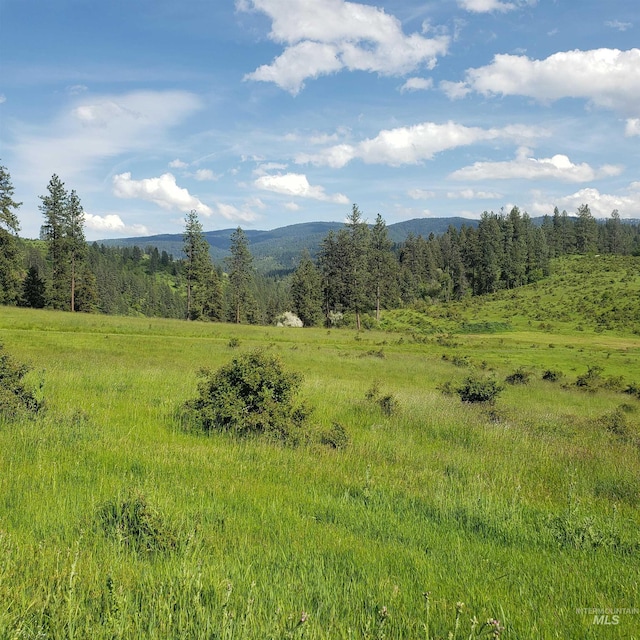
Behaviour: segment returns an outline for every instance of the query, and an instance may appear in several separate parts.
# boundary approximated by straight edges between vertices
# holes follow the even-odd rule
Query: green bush
[[[548,369],[542,375],[542,379],[548,381],[552,382],[556,382],[562,378],[563,374],[561,371]]]
[[[474,403],[493,403],[499,394],[502,392],[503,388],[494,378],[487,378],[471,375],[464,380],[461,386],[455,389],[463,402]]]
[[[527,371],[520,367],[511,374],[505,378],[505,382],[512,385],[524,385],[528,384],[531,377],[531,373]]]
[[[232,433],[241,436],[262,434],[279,441],[297,445],[304,436],[304,426],[310,412],[304,404],[296,403],[295,399],[302,379],[297,373],[285,371],[279,358],[262,350],[258,350],[237,357],[214,373],[204,369],[200,372],[201,378],[198,385],[199,396],[183,405],[190,423],[205,432],[219,431]]]
[[[342,449],[348,446],[350,439],[348,433],[342,425],[334,422],[331,428],[326,430],[320,434],[320,442],[323,444],[335,449]]]
[[[177,547],[177,538],[174,532],[157,511],[149,506],[144,494],[131,492],[126,498],[106,502],[98,509],[97,518],[98,523],[103,532],[129,548],[138,552],[147,552],[168,551]]]
[[[36,396],[34,392],[25,385],[24,378],[31,369],[26,365],[18,362],[4,350],[4,346],[0,342],[0,417],[12,419],[25,414],[35,414],[42,408],[43,404]]]

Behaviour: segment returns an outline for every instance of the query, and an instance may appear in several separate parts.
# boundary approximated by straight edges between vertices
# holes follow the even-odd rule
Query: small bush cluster
[[[512,373],[505,378],[505,382],[512,385],[525,385],[529,383],[532,374],[520,367]]]
[[[548,381],[552,382],[556,382],[562,378],[563,374],[561,371],[548,369],[544,371],[542,375],[542,379]]]
[[[0,342],[0,416],[9,419],[14,419],[26,414],[35,414],[42,409],[44,403],[36,397],[35,392],[27,387],[24,381],[26,374],[30,371],[30,367],[17,361],[5,351],[4,347]]]
[[[381,394],[380,389],[379,382],[376,381],[366,393],[365,398],[370,402],[377,404],[380,409],[385,416],[389,417],[397,413],[399,409],[399,403],[393,394]]]
[[[342,449],[347,447],[350,441],[349,435],[345,429],[341,424],[334,422],[331,427],[320,434],[320,440],[321,444],[328,446],[334,449]]]
[[[472,403],[493,403],[504,388],[493,378],[480,377],[476,375],[472,375],[467,377],[456,391],[463,402]]]
[[[97,513],[97,522],[103,532],[129,548],[138,552],[160,552],[169,551],[177,547],[178,540],[174,531],[165,521],[158,511],[149,506],[144,495],[138,492],[131,492],[127,497],[106,502],[99,509]]]
[[[304,404],[294,402],[302,380],[297,373],[285,371],[279,358],[260,349],[237,357],[215,372],[201,370],[197,398],[187,401],[183,407],[188,418],[187,423],[206,433],[214,431],[229,432],[239,436],[261,434],[288,444],[298,444],[304,437],[304,426],[310,411]]]

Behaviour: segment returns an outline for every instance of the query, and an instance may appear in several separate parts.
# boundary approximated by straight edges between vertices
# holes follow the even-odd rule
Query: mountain
[[[259,271],[264,273],[282,270],[288,271],[294,268],[302,251],[306,249],[314,256],[317,252],[322,241],[329,232],[343,228],[344,224],[339,222],[311,222],[291,225],[267,231],[259,230],[244,230],[249,246]],[[477,226],[479,221],[457,217],[451,218],[419,218],[388,225],[389,238],[397,244],[405,240],[409,234],[420,235],[426,238],[432,233],[438,235],[444,233],[451,225],[459,229],[462,225]],[[107,246],[137,246],[141,248],[154,247],[178,257],[182,256],[183,240],[182,234],[162,234],[153,236],[98,240],[97,243]],[[229,253],[230,239],[235,229],[227,229],[203,232],[211,248],[210,252],[214,262],[222,262]]]

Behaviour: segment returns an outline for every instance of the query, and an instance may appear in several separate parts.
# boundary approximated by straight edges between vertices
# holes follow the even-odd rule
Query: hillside
[[[385,312],[382,325],[386,329],[415,331],[419,333],[491,333],[507,330],[530,330],[534,328],[549,333],[573,334],[587,330],[598,333],[614,331],[640,335],[640,257],[604,255],[600,256],[567,256],[552,261],[552,272],[549,277],[530,285],[455,302],[425,306],[419,310],[404,309]]]
[[[331,230],[336,231],[343,227],[343,222],[311,222],[291,225],[271,230],[244,230],[259,271],[264,272],[281,269],[293,269],[301,252],[306,248],[314,256],[322,240]],[[463,225],[476,226],[478,221],[458,217],[454,218],[421,218],[388,225],[389,236],[392,241],[398,243],[404,241],[409,234],[420,235],[426,238],[432,233],[436,235],[442,234],[451,226],[459,228]],[[138,246],[142,248],[153,246],[177,258],[182,254],[183,240],[182,234],[163,234],[153,236],[98,240],[97,242],[106,246]],[[235,229],[206,231],[204,234],[211,247],[212,259],[216,262],[222,261],[228,254],[231,236]]]

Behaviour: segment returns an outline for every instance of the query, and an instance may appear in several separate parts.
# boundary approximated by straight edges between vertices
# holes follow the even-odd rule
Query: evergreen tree
[[[232,318],[234,322],[241,323],[243,319],[250,318],[255,314],[255,301],[251,293],[251,286],[253,278],[253,258],[248,247],[248,241],[242,229],[238,227],[231,237],[231,245],[230,249],[231,255],[227,260],[229,269],[229,278]]]
[[[370,280],[370,288],[375,298],[376,320],[380,321],[380,308],[396,298],[397,284],[397,262],[391,250],[392,243],[388,236],[388,232],[385,222],[379,213],[371,230],[368,257],[368,272]]]
[[[581,254],[585,254],[596,250],[598,229],[596,220],[592,216],[589,206],[585,204],[578,207],[578,218],[575,223],[576,250]]]
[[[33,264],[28,270],[22,286],[22,293],[20,301],[20,306],[35,308],[43,308],[46,303],[46,282],[41,278],[37,267]]]
[[[368,279],[368,268],[367,259],[369,247],[369,229],[362,217],[358,207],[354,204],[346,223],[346,235],[342,235],[346,242],[346,261],[343,266],[346,278],[346,293],[348,309],[355,313],[357,330],[361,330],[361,313],[369,307],[369,297],[367,289]]]
[[[20,282],[21,260],[20,249],[17,238],[20,227],[16,212],[22,203],[16,202],[13,198],[14,190],[9,172],[4,166],[0,166],[0,304],[14,304],[18,301],[20,290]]]
[[[293,310],[306,326],[315,326],[320,324],[322,316],[322,280],[321,275],[312,260],[306,248],[303,253],[298,266],[292,275],[290,289],[290,293],[293,305]]]
[[[63,229],[67,194],[63,183],[55,173],[47,186],[48,195],[39,197],[42,201],[40,208],[45,218],[45,222],[40,231],[41,238],[47,242],[48,250],[48,256],[51,267],[51,280],[49,288],[48,302],[56,309],[68,308],[66,283],[68,271],[68,266],[65,258]]]
[[[209,245],[203,233],[196,211],[192,210],[187,217],[184,236],[184,246],[183,250],[185,254],[184,268],[187,287],[187,318],[192,320],[205,318],[217,320],[221,319],[221,304],[222,296],[220,279],[213,266],[209,251]],[[155,253],[157,257],[157,248]]]
[[[495,292],[499,287],[501,277],[502,235],[496,214],[484,212],[478,226],[478,251],[479,257],[477,265],[477,278],[474,282],[474,293],[481,294]]]
[[[84,212],[76,191],[72,190],[68,197],[64,213],[63,225],[64,249],[69,267],[70,289],[70,311],[78,311],[76,303],[76,290],[80,274],[88,277],[85,261],[87,254],[87,247],[84,235]],[[90,282],[83,283],[85,297],[83,310],[88,311],[91,306],[89,302],[90,296]]]

